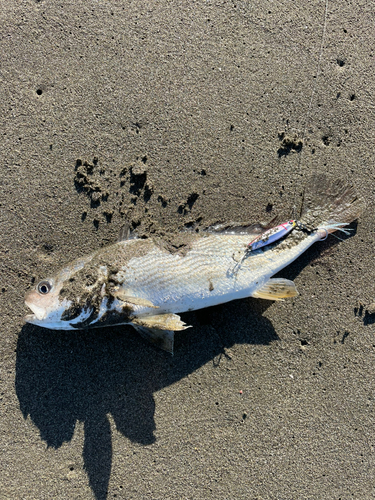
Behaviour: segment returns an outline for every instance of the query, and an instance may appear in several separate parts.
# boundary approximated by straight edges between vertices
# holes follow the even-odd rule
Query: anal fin
[[[282,278],[272,278],[274,279],[269,279],[267,283],[251,295],[256,298],[260,298],[270,300],[282,300],[286,298],[294,297],[298,295],[298,292],[295,285],[293,281]]]

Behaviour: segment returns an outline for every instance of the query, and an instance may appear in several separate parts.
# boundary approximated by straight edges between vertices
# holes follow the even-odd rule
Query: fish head
[[[120,275],[118,268],[110,265],[107,256],[99,252],[70,263],[53,277],[41,280],[35,287],[26,294],[25,303],[33,313],[26,316],[24,321],[38,326],[54,330],[72,330],[115,325],[129,323],[136,314],[153,312],[155,306],[147,300],[132,296],[132,292],[128,290],[119,294],[119,285],[123,279]]]
[[[93,307],[93,297],[95,297],[96,310],[104,297],[101,291],[103,287],[103,281],[102,276],[90,276],[90,283],[86,282],[88,273],[86,267],[92,257],[80,259],[68,265],[53,277],[44,279],[37,284],[34,289],[30,290],[25,297],[25,304],[33,312],[25,317],[26,322],[39,326],[55,330],[68,330],[86,327],[85,322],[88,317],[92,317]]]
[[[63,282],[59,282],[56,278],[47,278],[39,282],[34,289],[30,290],[25,297],[25,303],[31,310],[33,314],[28,314],[25,318],[25,322],[52,329],[70,329],[68,324],[64,321],[62,319],[64,312],[70,306],[69,301],[61,297],[60,293],[63,286]]]

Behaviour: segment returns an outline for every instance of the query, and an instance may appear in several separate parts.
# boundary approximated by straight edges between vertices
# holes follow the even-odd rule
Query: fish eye
[[[44,295],[45,294],[49,293],[52,288],[52,284],[48,281],[46,280],[42,280],[37,286],[37,290],[39,293]]]

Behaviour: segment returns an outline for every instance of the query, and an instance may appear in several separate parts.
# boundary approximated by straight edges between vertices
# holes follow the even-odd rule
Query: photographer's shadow
[[[16,377],[16,391],[24,417],[29,416],[39,430],[41,437],[50,447],[57,448],[72,439],[77,420],[84,423],[83,459],[90,485],[97,499],[106,499],[111,469],[112,458],[111,429],[107,415],[111,414],[118,430],[131,441],[150,446],[155,441],[154,402],[153,393],[193,372],[208,361],[212,362],[235,343],[266,344],[277,339],[273,326],[261,313],[269,306],[270,302],[249,299],[230,303],[193,313],[183,314],[183,320],[195,328],[176,334],[175,352],[173,356],[147,344],[131,327],[121,327],[83,331],[53,331],[29,325],[24,326],[19,336],[17,348]]]

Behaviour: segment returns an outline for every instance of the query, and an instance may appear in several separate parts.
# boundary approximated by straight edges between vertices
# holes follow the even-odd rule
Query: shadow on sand
[[[259,315],[270,303],[250,299],[183,315],[183,320],[196,327],[176,335],[175,352],[174,357],[145,343],[130,326],[83,331],[56,332],[29,325],[24,326],[19,336],[17,348],[16,379],[16,391],[24,417],[29,416],[40,431],[41,438],[51,447],[58,448],[65,442],[72,439],[77,420],[84,423],[84,438],[83,457],[91,488],[98,500],[106,499],[111,469],[112,456],[111,431],[107,415],[111,414],[118,430],[132,441],[145,445],[155,442],[154,403],[153,393],[179,380],[222,353],[235,343],[267,344],[278,338],[269,320]],[[233,328],[233,320],[241,316],[241,326]]]

